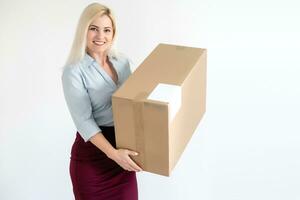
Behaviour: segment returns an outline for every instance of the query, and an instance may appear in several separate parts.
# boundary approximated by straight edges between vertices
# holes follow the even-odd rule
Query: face
[[[87,52],[91,54],[108,52],[106,51],[111,47],[112,43],[114,30],[113,31],[112,23],[111,19],[106,15],[105,15],[98,17],[92,21],[88,28],[87,37]]]

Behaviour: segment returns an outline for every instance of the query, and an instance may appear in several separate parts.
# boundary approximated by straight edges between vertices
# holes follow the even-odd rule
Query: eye
[[[105,29],[104,32],[107,33],[111,32],[111,30],[109,29]]]
[[[92,27],[88,30],[97,31],[97,28],[93,27]]]

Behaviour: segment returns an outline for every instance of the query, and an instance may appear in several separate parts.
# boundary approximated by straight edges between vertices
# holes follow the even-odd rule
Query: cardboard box
[[[136,163],[145,171],[166,176],[170,176],[171,172],[181,155],[205,112],[206,108],[206,49],[195,48],[163,44],[159,44],[118,90],[113,95],[112,99],[116,136],[117,147],[130,149],[139,152],[139,155],[133,158]],[[158,100],[148,99],[149,95],[157,99],[157,95],[152,92],[157,90],[159,94]],[[161,83],[163,83],[162,87],[155,88]],[[165,99],[165,94],[171,94]],[[167,89],[170,85],[171,90]]]

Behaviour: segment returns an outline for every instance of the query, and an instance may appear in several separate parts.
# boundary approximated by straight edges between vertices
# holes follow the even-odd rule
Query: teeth
[[[103,45],[105,42],[94,41],[95,44],[98,45]]]

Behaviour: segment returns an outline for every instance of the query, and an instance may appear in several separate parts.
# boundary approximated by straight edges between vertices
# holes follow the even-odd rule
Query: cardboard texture
[[[175,166],[206,110],[206,49],[188,47],[163,44],[159,44],[126,81],[113,95],[112,99],[117,148],[125,148],[139,152],[138,156],[132,158],[144,171],[166,176],[170,176],[172,170]],[[151,92],[161,83],[178,86],[181,88],[180,93],[176,92],[176,95],[181,94],[180,108],[177,108],[175,116],[171,119],[171,111],[173,103],[167,102],[172,100],[161,101],[147,99]]]

